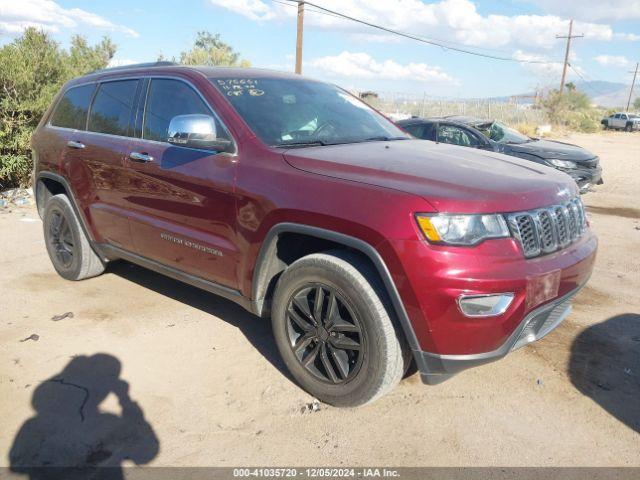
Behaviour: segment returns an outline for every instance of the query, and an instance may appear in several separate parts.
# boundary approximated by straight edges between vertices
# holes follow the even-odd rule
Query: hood
[[[577,194],[575,182],[567,175],[554,169],[528,161],[492,152],[419,140],[405,140],[386,142],[372,142],[285,150],[283,154],[286,161],[295,168],[313,173],[402,191],[422,197],[439,212],[480,213],[516,211],[542,207],[563,201]]]
[[[551,159],[570,160],[576,162],[587,161],[595,158],[594,154],[578,146],[562,142],[547,140],[533,140],[533,141],[521,144],[504,144],[505,151],[519,152],[537,156],[543,159]]]

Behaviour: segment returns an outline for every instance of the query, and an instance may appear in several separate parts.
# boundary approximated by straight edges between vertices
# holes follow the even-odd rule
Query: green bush
[[[569,89],[562,94],[557,91],[551,92],[542,102],[542,106],[546,111],[552,123],[562,126],[569,130],[588,133],[592,133],[600,130],[600,121],[606,112],[591,105],[591,101],[585,94],[574,89]]]
[[[0,188],[28,185],[32,168],[30,142],[30,138],[40,119],[63,84],[70,79],[96,69],[104,68],[115,53],[115,45],[106,37],[96,46],[89,46],[84,38],[77,36],[73,37],[68,51],[63,49],[45,33],[29,27],[20,38],[0,48]]]
[[[0,48],[0,189],[28,185],[32,168],[30,138],[40,119],[63,84],[70,79],[107,66],[117,50],[115,46],[106,36],[98,45],[90,46],[82,36],[73,36],[69,50],[63,49],[45,33],[33,28],[27,28],[20,38]],[[179,62],[187,64],[226,65],[249,66],[249,61],[240,58],[240,54],[234,51],[232,47],[221,40],[219,35],[215,35],[199,31],[193,49],[181,53]]]

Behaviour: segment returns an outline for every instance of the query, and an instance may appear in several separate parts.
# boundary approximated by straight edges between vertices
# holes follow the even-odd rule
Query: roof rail
[[[102,69],[94,70],[88,74],[92,74],[130,69],[155,67],[170,66],[178,65],[177,63],[170,61],[159,61],[153,62],[142,63],[123,65],[121,66],[109,67]]]

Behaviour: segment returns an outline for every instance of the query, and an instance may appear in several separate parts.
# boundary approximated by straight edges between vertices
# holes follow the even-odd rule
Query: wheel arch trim
[[[263,242],[256,260],[252,283],[252,299],[253,311],[260,316],[264,315],[265,309],[265,296],[268,285],[271,278],[267,278],[270,261],[275,258],[277,241],[280,235],[287,233],[302,234],[344,245],[363,254],[372,262],[382,281],[387,294],[392,304],[393,309],[399,321],[408,343],[412,351],[420,351],[420,347],[413,327],[391,274],[386,264],[379,253],[372,245],[361,239],[335,231],[309,225],[285,222],[274,225],[268,232]]]

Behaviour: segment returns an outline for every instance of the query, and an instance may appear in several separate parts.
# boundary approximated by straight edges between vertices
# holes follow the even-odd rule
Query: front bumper
[[[442,355],[425,352],[415,352],[414,356],[423,382],[427,384],[434,385],[444,381],[464,370],[501,359],[512,351],[542,338],[559,326],[571,311],[571,301],[584,284],[575,290],[544,305],[534,310],[527,315],[504,343],[498,348],[492,351],[478,354],[458,355]]]
[[[588,191],[591,186],[604,183],[602,177],[602,169],[600,165],[595,168],[578,168],[566,171],[571,176],[578,186],[580,193],[584,193]]]

